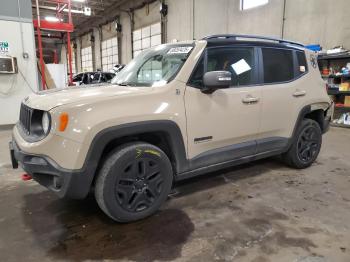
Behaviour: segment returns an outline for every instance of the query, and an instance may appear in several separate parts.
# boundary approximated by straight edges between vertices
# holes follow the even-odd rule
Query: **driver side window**
[[[207,63],[205,66],[205,56],[202,57],[197,66],[193,72],[189,83],[191,86],[199,88],[203,87],[203,80],[204,72],[217,71],[227,71],[231,73],[231,87],[237,87],[255,84],[255,71],[256,69],[254,63],[255,60],[254,55],[254,48],[250,47],[243,47],[235,48],[227,47],[223,48],[221,47],[219,48],[212,48],[207,50]]]

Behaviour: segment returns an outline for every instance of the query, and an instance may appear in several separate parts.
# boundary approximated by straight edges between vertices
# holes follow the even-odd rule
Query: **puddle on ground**
[[[100,211],[94,199],[90,198],[80,201],[58,199],[49,192],[41,192],[43,193],[26,195],[24,199],[25,203],[23,211],[23,217],[26,224],[32,231],[32,235],[40,246],[47,251],[48,255],[56,259],[68,259],[78,261],[100,259],[127,259],[137,261],[171,260],[181,256],[181,248],[194,230],[194,226],[186,213],[177,209],[165,209],[144,220],[128,224],[118,224],[110,219]]]

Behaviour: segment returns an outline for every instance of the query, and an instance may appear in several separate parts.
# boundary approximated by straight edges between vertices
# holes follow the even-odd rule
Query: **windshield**
[[[188,57],[194,45],[184,44],[178,45],[161,45],[144,51],[136,57],[119,73],[116,76],[112,81],[113,84],[135,86],[160,86],[166,84],[174,78]]]

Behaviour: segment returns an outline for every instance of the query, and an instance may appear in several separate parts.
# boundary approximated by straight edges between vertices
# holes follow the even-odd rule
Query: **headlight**
[[[44,134],[47,134],[49,132],[50,124],[50,117],[48,113],[46,112],[44,112],[42,116],[42,128],[44,132]]]

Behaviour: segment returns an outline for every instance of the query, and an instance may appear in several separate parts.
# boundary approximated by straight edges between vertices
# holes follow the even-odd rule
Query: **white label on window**
[[[300,66],[300,72],[305,72],[306,70],[305,66]]]
[[[191,46],[185,46],[181,47],[174,47],[170,49],[167,53],[168,54],[186,54],[190,52],[191,51],[193,47]]]
[[[237,62],[231,65],[231,66],[237,75],[239,75],[250,70],[251,70],[251,68],[247,62],[243,59],[242,59]]]

